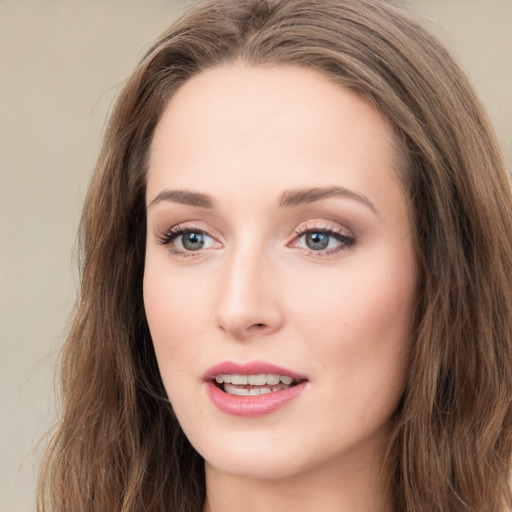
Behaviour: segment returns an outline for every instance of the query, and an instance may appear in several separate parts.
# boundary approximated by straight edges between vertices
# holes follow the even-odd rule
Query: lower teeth
[[[225,392],[232,395],[243,396],[254,396],[287,389],[291,387],[290,385],[286,385],[282,383],[274,386],[253,386],[247,385],[247,386],[228,384],[230,383],[224,383],[221,389]]]

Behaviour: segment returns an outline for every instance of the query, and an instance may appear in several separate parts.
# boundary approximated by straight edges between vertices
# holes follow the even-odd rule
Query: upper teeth
[[[275,374],[240,375],[238,374],[218,374],[215,379],[217,383],[228,383],[238,385],[253,385],[257,386],[272,385],[276,385],[280,382],[286,385],[290,385],[294,380],[289,376],[282,376]]]

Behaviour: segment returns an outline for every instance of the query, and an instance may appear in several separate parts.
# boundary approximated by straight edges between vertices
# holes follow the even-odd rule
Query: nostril
[[[252,333],[260,332],[264,332],[268,327],[268,325],[264,323],[254,323],[248,328],[248,332],[254,332]]]

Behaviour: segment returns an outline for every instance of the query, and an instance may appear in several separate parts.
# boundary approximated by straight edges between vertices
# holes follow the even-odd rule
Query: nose
[[[247,254],[252,251],[240,251],[239,254],[232,254],[230,260],[226,262],[225,271],[220,287],[220,298],[216,310],[216,324],[221,330],[234,339],[243,340],[258,336],[269,335],[279,330],[283,323],[283,314],[279,298],[282,291],[278,285],[275,272],[269,258],[260,252]]]

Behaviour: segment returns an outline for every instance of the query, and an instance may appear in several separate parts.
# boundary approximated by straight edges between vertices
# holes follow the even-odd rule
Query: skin
[[[385,119],[358,95],[333,83],[316,71],[290,66],[250,68],[239,63],[202,72],[183,85],[170,101],[156,129],[150,155],[147,185],[148,229],[144,283],[145,308],[162,377],[172,406],[188,438],[206,461],[207,493],[206,512],[287,510],[387,511],[384,454],[392,415],[405,388],[411,340],[411,326],[416,295],[415,261],[406,199],[395,171],[396,151],[392,130]],[[206,394],[203,374],[220,361],[246,362],[260,359],[304,374],[309,381],[300,396],[272,413],[252,418],[228,415],[216,408]],[[289,190],[334,187],[350,191],[288,206],[279,205]],[[187,250],[180,234],[162,244],[166,232],[179,225],[203,236],[203,249]],[[333,230],[345,236],[341,242],[330,236],[328,249],[311,248],[305,233]],[[165,193],[176,190],[207,194],[213,203],[207,207],[182,203],[180,198]]]

